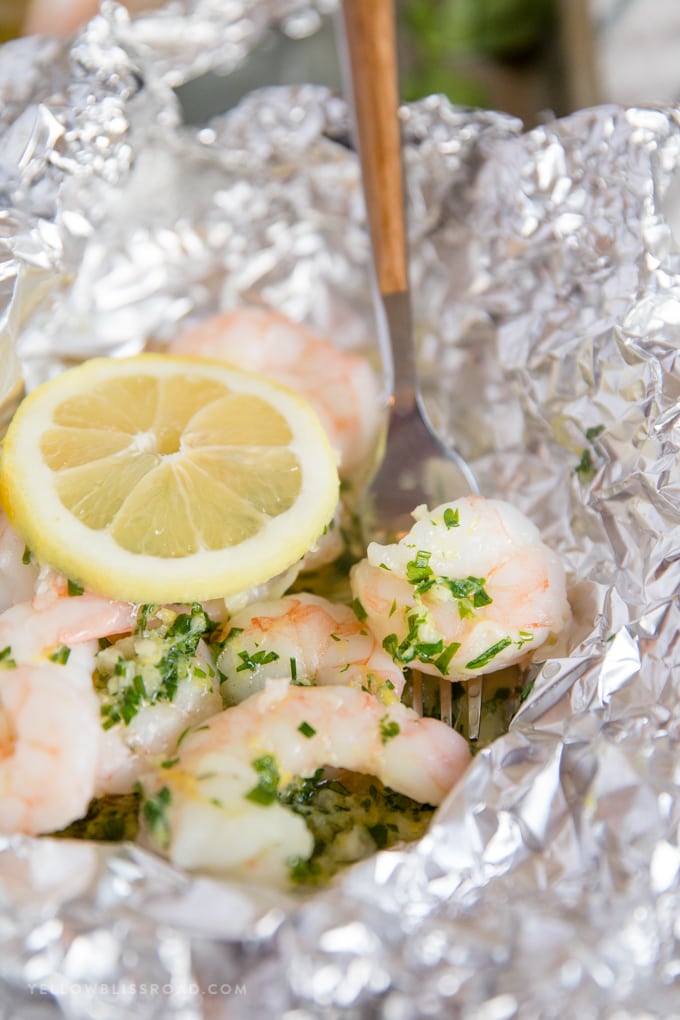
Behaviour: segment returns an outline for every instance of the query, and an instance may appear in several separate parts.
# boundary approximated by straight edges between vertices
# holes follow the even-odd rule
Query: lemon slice
[[[137,602],[186,602],[229,596],[266,580],[290,566],[308,550],[333,516],[338,497],[337,459],[313,410],[296,394],[262,377],[203,359],[145,354],[128,359],[92,359],[40,386],[23,401],[9,427],[0,459],[0,499],[9,518],[38,559],[102,595]]]

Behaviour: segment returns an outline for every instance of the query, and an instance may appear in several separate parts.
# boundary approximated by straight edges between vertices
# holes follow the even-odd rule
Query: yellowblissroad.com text
[[[57,998],[69,996],[120,998],[132,1001],[137,998],[165,996],[175,1001],[185,1001],[200,996],[243,996],[248,993],[245,984],[222,982],[213,982],[203,986],[193,982],[138,982],[121,980],[116,982],[69,982],[57,978],[45,982],[28,984],[28,990],[31,995],[49,995]]]

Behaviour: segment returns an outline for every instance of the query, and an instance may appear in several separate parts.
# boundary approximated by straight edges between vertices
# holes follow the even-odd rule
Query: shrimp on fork
[[[335,684],[364,688],[387,704],[399,700],[404,686],[404,672],[392,660],[350,608],[311,594],[290,594],[279,599],[254,603],[232,617],[228,624],[230,628],[218,659],[218,667],[223,676],[222,692],[227,704],[235,704],[263,688],[267,679],[286,677],[293,682],[322,685]]]
[[[347,769],[379,778],[385,785],[423,803],[439,805],[467,767],[471,756],[465,739],[438,720],[422,718],[401,703],[386,706],[367,692],[344,686],[308,687],[293,686],[287,679],[268,680],[264,690],[207,721],[188,734],[166,766],[142,778],[146,802],[144,813],[151,840],[181,867],[285,884],[292,859],[309,859],[314,841],[302,818],[277,800],[277,793],[295,777],[310,777],[323,766]]]
[[[441,678],[465,681],[516,663],[563,628],[570,618],[564,570],[558,556],[542,542],[537,528],[514,507],[502,501],[469,496],[433,509],[419,508],[413,529],[395,545],[370,544],[365,558],[351,570],[351,589],[366,613],[368,626],[396,662]]]
[[[368,361],[359,355],[343,351],[328,340],[318,336],[305,326],[295,323],[280,313],[255,307],[243,307],[202,321],[184,331],[168,345],[172,353],[222,359],[240,368],[267,375],[303,395],[316,411],[340,458],[341,477],[352,477],[369,461],[374,449],[380,424],[382,400],[376,377]]]

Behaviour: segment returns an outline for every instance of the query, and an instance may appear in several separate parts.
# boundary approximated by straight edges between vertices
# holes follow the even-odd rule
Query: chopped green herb
[[[465,669],[477,669],[486,665],[512,643],[510,636],[502,639],[475,658],[466,664]]]
[[[163,635],[164,653],[157,665],[162,680],[153,700],[174,700],[180,680],[188,676],[193,666],[192,660],[202,637],[213,629],[212,623],[200,604],[192,604],[190,613],[179,613]]]
[[[419,631],[421,626],[425,621],[425,617],[417,613],[410,613],[407,617],[409,629],[405,638],[400,643],[396,634],[387,635],[382,642],[383,647],[391,656],[395,662],[406,665],[417,659],[423,662],[432,662],[435,657],[443,652],[443,639],[432,642],[419,641]]]
[[[265,755],[252,762],[252,767],[258,774],[258,781],[256,786],[244,796],[251,802],[265,806],[272,804],[276,799],[280,780],[280,776],[275,758],[270,755]]]
[[[181,732],[178,738],[176,743],[176,747],[179,748],[181,744],[185,739],[191,731],[192,727],[188,726]]]
[[[585,448],[582,452],[580,460],[576,467],[574,469],[574,473],[585,479],[591,476],[594,472],[594,465],[592,456],[589,449]]]
[[[320,877],[321,873],[321,868],[317,862],[312,858],[306,859],[300,856],[291,856],[287,861],[291,881],[296,883],[305,884],[312,882]]]
[[[162,762],[160,767],[164,769],[169,769],[173,767],[180,761],[179,757],[174,757],[176,758],[169,759]]]
[[[399,655],[399,643],[397,633],[391,633],[384,638],[382,644],[383,648],[388,652],[394,661],[398,661]]]
[[[1,665],[7,668],[16,668],[17,664],[12,655],[12,651],[11,646],[6,646],[4,649],[0,650],[0,665]]]
[[[161,849],[167,849],[170,841],[170,827],[166,812],[171,800],[171,790],[164,785],[158,792],[145,799],[142,810],[143,817],[149,829],[150,834]]]
[[[583,448],[580,460],[573,472],[585,480],[589,479],[594,473],[595,469],[595,463],[593,459],[593,455],[590,448]],[[602,456],[601,448],[597,445],[595,441],[600,434],[604,431],[605,425],[601,424],[586,429],[585,434],[586,439],[591,445],[593,450],[598,456]]]
[[[448,672],[449,667],[452,659],[460,647],[460,642],[452,642],[447,646],[439,657],[434,660],[434,664],[439,671],[445,676]]]
[[[468,577],[455,579],[443,578],[439,579],[439,583],[443,584],[458,601],[459,614],[462,619],[474,615],[474,610],[490,604],[492,600],[485,588],[486,579],[469,576]]]
[[[435,642],[417,642],[414,647],[416,658],[423,662],[433,662],[435,656],[438,656],[443,650],[443,640],[440,639]]]
[[[316,734],[316,730],[308,723],[304,721],[298,726],[298,731],[308,738],[312,737]]]
[[[323,781],[325,786],[324,773],[324,769],[320,768],[315,771],[311,777],[302,778],[298,777],[289,784],[280,796],[282,802],[293,806],[305,803],[313,797],[319,784]]]
[[[415,802],[385,787],[378,781],[364,775],[343,771],[339,777],[327,778],[323,769],[318,769],[312,777],[295,779],[278,793],[279,801],[304,819],[314,839],[314,847],[310,858],[295,857],[288,861],[292,882],[319,886],[346,865],[402,840],[413,840],[422,835],[433,813],[433,808]]]
[[[416,555],[415,559],[408,562],[406,566],[406,574],[407,580],[413,584],[419,584],[432,578],[434,573],[429,565],[431,555],[431,551],[419,550]]]
[[[459,509],[452,509],[451,507],[447,507],[444,512],[443,517],[443,521],[448,530],[460,526],[459,515]]]
[[[31,552],[28,546],[26,545],[23,552],[22,557],[22,564],[26,565],[30,564],[31,560]]]
[[[117,699],[111,702],[104,702],[101,706],[100,712],[105,721],[102,724],[104,729],[109,729],[121,721],[128,725],[138,712],[146,698],[146,690],[142,675],[136,674],[132,679],[129,685],[124,686],[119,692]]]
[[[289,661],[290,667],[291,679],[294,683],[297,679],[297,663],[295,657],[290,657]]]
[[[239,652],[238,656],[241,660],[241,665],[236,667],[236,672],[240,672],[246,670],[255,671],[258,666],[265,665],[279,659],[279,654],[272,650],[270,651],[261,650],[252,654],[252,656],[246,651]]]
[[[49,659],[54,662],[60,664],[67,664],[71,651],[70,647],[63,645],[50,655],[49,654]]]
[[[137,613],[136,632],[143,635],[148,629],[149,618],[155,615],[158,609],[157,604],[144,604],[139,606]]]
[[[84,592],[84,587],[76,581],[69,579],[67,583],[67,591],[69,596],[73,597],[78,596],[82,596]]]
[[[367,826],[367,830],[371,836],[378,849],[384,849],[388,844],[388,830],[384,823],[378,823],[378,824]]]
[[[524,702],[528,697],[532,691],[534,687],[535,683],[535,678],[530,681],[526,685],[521,691],[519,697],[520,703]]]
[[[386,714],[379,720],[381,741],[383,745],[387,744],[392,739],[399,735],[400,731],[400,726],[396,721],[390,720],[388,715]]]
[[[133,841],[137,838],[139,825],[139,807],[141,790],[138,786],[134,793],[119,795],[108,795],[95,799],[90,803],[86,815],[63,829],[50,835],[56,837],[74,839],[86,839],[107,842]]]
[[[354,598],[351,603],[351,607],[353,610],[358,620],[362,622],[366,620],[368,615],[362,603],[359,598]]]

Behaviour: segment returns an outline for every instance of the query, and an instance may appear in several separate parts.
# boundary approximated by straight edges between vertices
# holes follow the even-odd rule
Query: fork
[[[396,541],[413,526],[412,509],[423,503],[431,507],[478,490],[474,475],[463,459],[437,436],[425,408],[418,383],[409,284],[404,180],[399,117],[399,89],[394,0],[343,0],[346,88],[351,97],[373,259],[375,305],[379,339],[389,383],[387,426],[382,442],[380,463],[364,492],[359,509],[363,541]],[[481,678],[467,682],[469,736],[474,740],[479,734],[482,691]],[[440,717],[452,725],[451,683],[444,678],[440,683]],[[415,710],[422,712],[422,689],[420,676],[415,674],[413,701]]]

